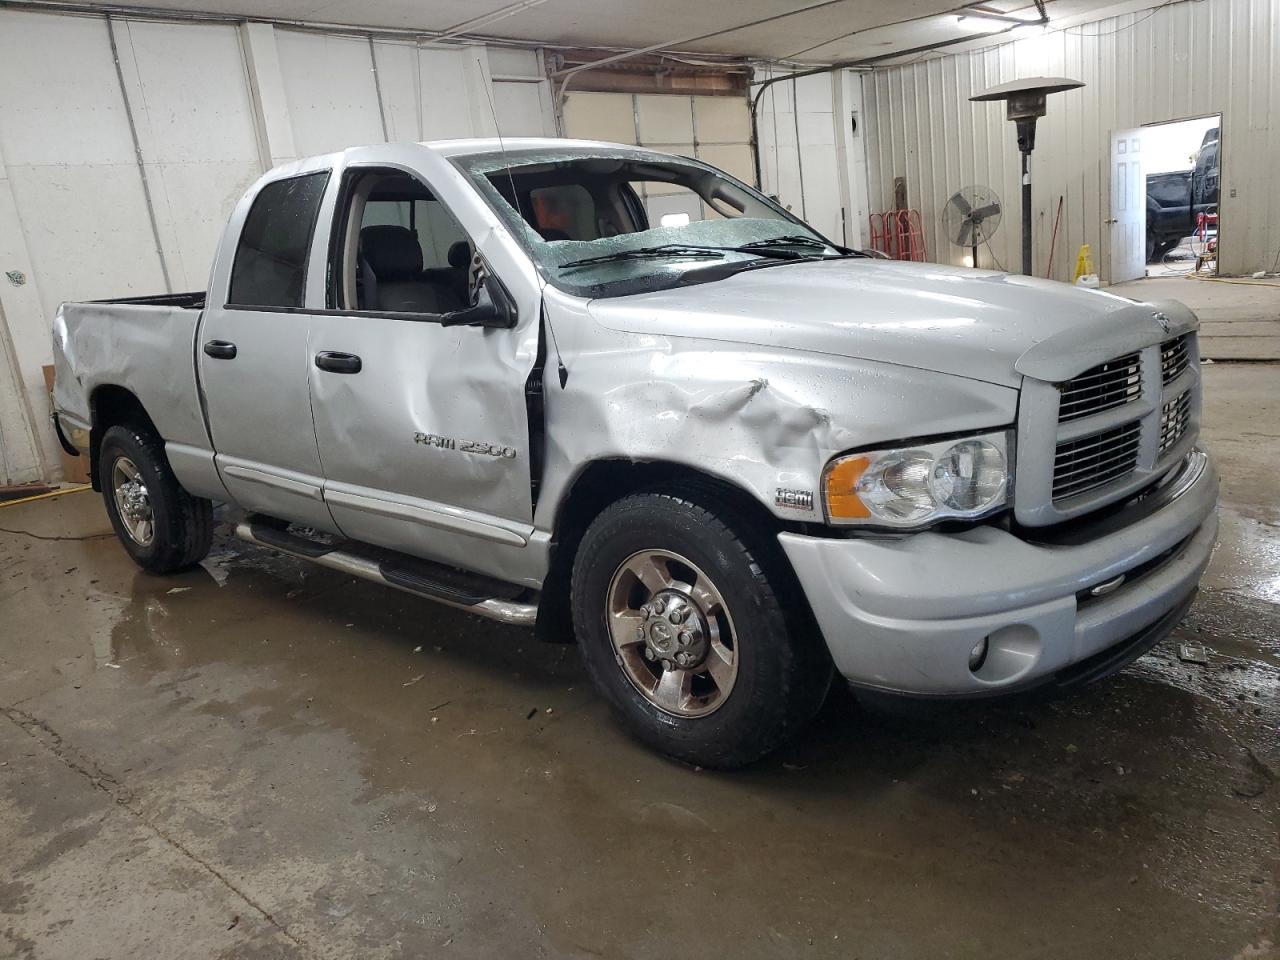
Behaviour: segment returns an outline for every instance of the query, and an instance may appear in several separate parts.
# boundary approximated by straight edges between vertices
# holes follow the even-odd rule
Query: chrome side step
[[[367,557],[349,548],[360,546],[348,542],[332,546],[247,518],[236,523],[234,532],[239,539],[288,554],[292,556],[500,622],[521,626],[533,626],[537,620],[538,604],[492,595],[495,587],[514,595],[519,588],[407,556],[370,548]]]

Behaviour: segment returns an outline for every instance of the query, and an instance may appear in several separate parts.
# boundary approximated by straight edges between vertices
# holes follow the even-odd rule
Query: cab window
[[[322,172],[268,183],[259,190],[243,226],[233,262],[227,304],[263,307],[303,307],[307,260],[319,208],[329,174]]]
[[[379,313],[442,314],[463,309],[472,302],[471,289],[473,247],[463,230],[446,208],[423,183],[405,172],[390,170],[353,170],[348,172],[343,192],[344,202],[337,214],[339,226],[331,273],[330,306],[338,309]]]

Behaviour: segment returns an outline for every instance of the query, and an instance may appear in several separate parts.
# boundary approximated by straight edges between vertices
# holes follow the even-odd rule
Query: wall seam
[[[153,198],[148,178],[134,115],[124,78],[114,28],[115,22],[110,14],[104,14],[111,55],[125,111],[129,131],[135,154],[150,226],[155,244],[166,292],[173,292],[173,287],[158,225]]]

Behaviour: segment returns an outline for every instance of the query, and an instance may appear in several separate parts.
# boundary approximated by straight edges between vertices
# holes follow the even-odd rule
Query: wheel
[[[1146,234],[1146,262],[1151,263],[1156,261],[1157,257],[1156,253],[1158,245],[1157,240],[1154,234],[1152,223],[1148,220]]]
[[[125,425],[116,425],[107,430],[101,443],[98,462],[98,476],[107,511],[116,534],[130,556],[142,569],[161,574],[176,571],[197,563],[207,555],[211,545],[213,529],[212,505],[209,500],[192,496],[179,485],[167,461],[161,440],[149,431]]]
[[[650,493],[628,496],[602,511],[583,536],[573,568],[571,600],[576,636],[591,679],[629,732],[656,750],[689,763],[718,769],[741,766],[763,757],[811,719],[822,704],[832,678],[832,664],[781,555],[769,538],[748,533],[754,528],[720,505],[714,512],[682,496]]]

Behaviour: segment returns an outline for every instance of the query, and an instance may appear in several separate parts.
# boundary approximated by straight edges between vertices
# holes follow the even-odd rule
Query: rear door
[[[316,438],[324,471],[326,503],[342,532],[351,538],[511,579],[520,579],[526,560],[520,557],[532,536],[531,444],[525,387],[537,355],[539,298],[536,283],[503,265],[492,221],[468,203],[446,203],[435,189],[443,179],[457,202],[460,175],[441,158],[425,151],[415,165],[356,163],[346,168],[332,218],[329,308],[313,319],[310,372]],[[506,329],[444,325],[445,316],[472,303],[481,262],[509,299],[516,326]],[[335,368],[331,356],[354,358]],[[429,167],[434,160],[438,174],[428,182]]]
[[[237,237],[233,259],[216,266],[197,344],[197,361],[218,470],[229,493],[243,508],[333,531],[332,519],[322,500],[322,473],[311,413],[308,345],[311,321],[305,306],[311,242],[329,175],[327,168],[263,184],[248,207],[238,208],[228,226],[228,235]]]

